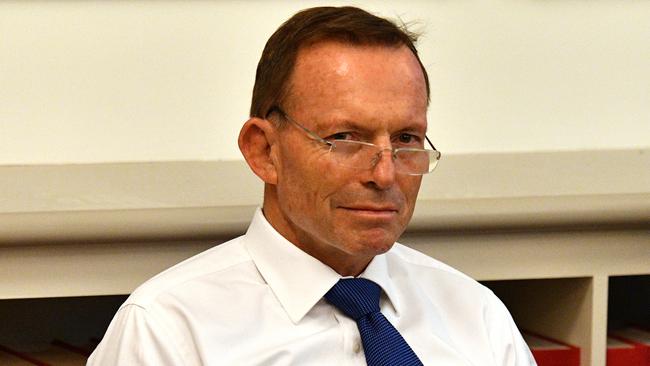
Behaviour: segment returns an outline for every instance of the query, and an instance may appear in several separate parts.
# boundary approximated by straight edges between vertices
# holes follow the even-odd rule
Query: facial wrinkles
[[[341,166],[328,156],[326,147],[312,140],[301,130],[288,125],[283,131],[278,150],[281,162],[278,167],[277,202],[280,213],[273,224],[286,237],[300,248],[334,268],[340,273],[357,274],[372,256],[386,251],[402,233],[412,214],[420,178],[398,175],[392,178],[387,174],[398,174],[388,166],[392,163],[390,154],[386,149],[375,167],[369,160],[368,166],[358,169]],[[414,87],[412,68],[403,69],[405,51],[382,48],[362,48],[333,44],[322,44],[317,47],[301,50],[291,80],[288,96],[281,105],[285,112],[297,122],[324,138],[338,132],[351,132],[355,137],[387,149],[401,132],[422,130],[426,128],[426,103],[422,93],[423,87]],[[392,219],[387,221],[358,209],[397,209]]]
[[[381,190],[366,188],[358,189],[340,191],[332,198],[332,205],[336,207],[355,207],[360,205],[389,206],[402,210],[405,202],[405,198],[397,189]]]
[[[365,206],[389,206],[397,208],[401,213],[407,205],[405,194],[399,188],[399,178],[389,187],[385,189],[381,189],[365,184],[360,181],[360,175],[364,175],[373,174],[373,170],[376,166],[371,166],[372,162],[368,160],[368,166],[364,167],[354,168],[341,166],[333,163],[328,168],[330,179],[332,174],[339,176],[331,180],[335,182],[341,182],[330,187],[326,183],[329,179],[321,179],[316,183],[319,188],[323,189],[320,196],[323,201],[329,200],[330,207],[334,208],[338,207]],[[374,143],[381,148],[391,149],[391,139],[388,124],[378,121],[380,133],[376,131],[368,133],[377,136],[368,138],[368,142]],[[385,163],[384,159],[392,159],[390,152],[383,150],[377,158],[382,160],[376,163]],[[320,156],[321,159],[328,159],[327,154]]]
[[[360,170],[330,165],[327,171],[338,176],[347,175],[350,179],[344,179],[336,178],[332,180],[327,179],[323,179],[313,182],[314,192],[318,192],[316,199],[326,207],[334,210],[357,207],[389,207],[397,209],[400,216],[408,213],[407,210],[408,206],[404,193],[398,188],[398,184],[396,183],[388,189],[382,190],[374,188],[360,183],[357,177],[360,174],[367,174],[371,172]],[[330,181],[337,182],[343,183],[330,185]]]

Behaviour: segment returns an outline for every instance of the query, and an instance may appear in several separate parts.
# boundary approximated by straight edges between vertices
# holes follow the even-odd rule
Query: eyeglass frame
[[[381,153],[385,150],[391,150],[391,155],[394,159],[398,151],[433,151],[438,154],[435,156],[436,162],[432,170],[422,173],[400,173],[402,174],[415,176],[428,174],[434,171],[442,155],[440,151],[437,150],[425,133],[424,137],[432,149],[432,150],[413,148],[383,148],[373,143],[362,141],[352,141],[362,145],[377,147]],[[272,106],[266,115],[266,120],[274,112],[276,112],[284,119],[298,127],[316,141],[324,144],[330,147],[330,150],[336,146],[336,140],[332,141],[326,140],[293,119],[279,106]],[[346,141],[345,139],[340,141]]]

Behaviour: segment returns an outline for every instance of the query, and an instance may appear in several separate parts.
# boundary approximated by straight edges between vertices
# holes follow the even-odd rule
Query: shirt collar
[[[258,208],[246,234],[245,244],[252,259],[260,273],[271,289],[293,322],[298,323],[305,315],[340,278],[340,275],[328,266],[304,252],[280,235],[270,224],[263,215],[262,210]]]
[[[258,270],[292,321],[297,324],[309,311],[342,277],[330,267],[315,258],[304,252],[287,240],[273,228],[263,215],[262,210],[258,207],[246,234],[245,245]],[[386,258],[386,253],[375,257],[359,277],[367,278],[380,285],[397,312],[400,308],[397,295],[389,273]]]
[[[386,295],[390,304],[392,305],[398,315],[401,309],[400,300],[396,286],[394,285],[388,265],[387,256],[391,254],[392,249],[386,253],[375,256],[362,273],[358,276],[372,281],[378,284]]]

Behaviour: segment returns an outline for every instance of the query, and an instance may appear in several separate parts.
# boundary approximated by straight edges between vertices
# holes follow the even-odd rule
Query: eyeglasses
[[[435,168],[442,154],[438,152],[425,134],[425,139],[433,150],[406,147],[404,148],[384,148],[371,143],[361,141],[336,139],[330,140],[323,139],[314,132],[303,126],[288,116],[281,108],[276,106],[270,109],[267,117],[275,111],[284,119],[290,122],[301,130],[308,134],[314,140],[321,143],[329,148],[329,156],[340,165],[358,169],[366,169],[373,168],[381,159],[384,151],[390,151],[392,159],[395,165],[395,169],[397,173],[408,175],[422,175],[432,172]]]

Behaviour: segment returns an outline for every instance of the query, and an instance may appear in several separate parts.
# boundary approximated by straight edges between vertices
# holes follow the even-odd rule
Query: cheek
[[[316,211],[327,202],[327,198],[336,190],[337,172],[326,157],[312,151],[306,151],[288,147],[281,151],[280,165],[277,187],[280,201],[286,203],[292,208],[305,213]]]
[[[421,183],[422,177],[420,176],[404,176],[399,183],[400,189],[401,189],[406,201],[406,203],[409,207],[411,212],[413,210],[417,197]]]

